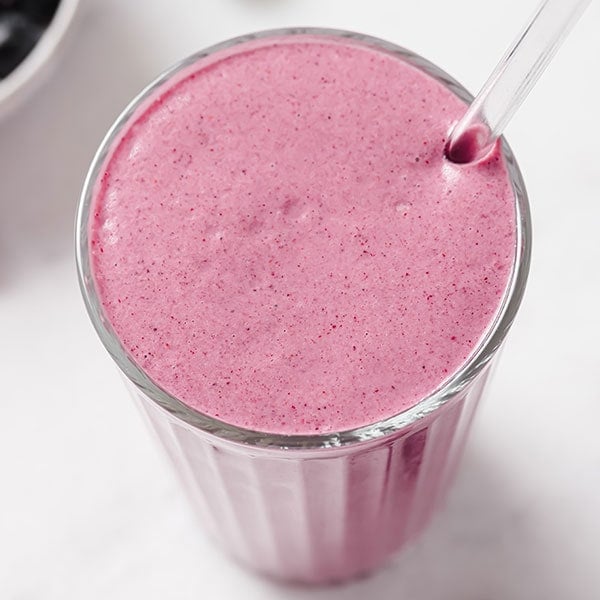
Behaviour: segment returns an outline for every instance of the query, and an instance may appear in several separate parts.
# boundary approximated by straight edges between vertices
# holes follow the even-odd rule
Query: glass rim
[[[477,346],[463,365],[434,391],[409,409],[373,423],[350,429],[331,433],[292,435],[253,430],[229,424],[191,408],[164,390],[148,376],[123,347],[104,312],[97,294],[91,270],[88,240],[89,215],[96,181],[113,144],[141,104],[165,83],[181,71],[201,59],[234,46],[263,38],[302,35],[340,38],[393,55],[432,76],[465,102],[470,103],[473,97],[464,87],[437,66],[415,53],[382,39],[350,31],[325,28],[302,27],[265,30],[233,38],[199,51],[178,62],[163,72],[148,85],[127,105],[106,134],[93,159],[86,177],[79,202],[76,221],[76,260],[79,283],[87,311],[95,329],[103,344],[124,375],[149,398],[173,417],[193,428],[226,440],[248,446],[285,449],[299,448],[310,449],[340,447],[388,436],[406,428],[439,409],[471,382],[488,363],[504,340],[520,306],[528,276],[531,254],[531,222],[528,199],[523,179],[513,154],[505,139],[501,138],[501,147],[515,198],[516,245],[510,280],[494,319]]]

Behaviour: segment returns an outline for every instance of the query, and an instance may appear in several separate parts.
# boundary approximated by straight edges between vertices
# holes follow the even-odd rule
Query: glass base
[[[302,449],[264,448],[247,446],[218,438],[177,419],[161,408],[134,385],[129,386],[156,434],[169,455],[193,505],[209,535],[239,562],[272,578],[308,584],[334,583],[363,576],[384,565],[424,529],[453,479],[472,419],[490,371],[489,363],[464,389],[445,405],[406,428],[387,437],[339,448]]]

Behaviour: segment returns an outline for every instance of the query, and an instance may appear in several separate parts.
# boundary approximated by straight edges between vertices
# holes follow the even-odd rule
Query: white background
[[[533,209],[535,244],[529,288],[487,400],[481,410],[456,484],[446,505],[422,540],[387,568],[369,579],[341,587],[312,590],[275,585],[239,568],[213,548],[198,529],[162,455],[153,444],[87,318],[77,288],[72,247],[72,226],[78,193],[89,161],[105,130],[128,100],[159,71],[183,56],[222,39],[263,28],[300,25],[343,27],[386,38],[420,52],[475,91],[536,4],[536,0],[219,0],[87,0],[67,53],[53,76],[34,98],[0,125],[0,596],[4,600],[258,598],[352,600],[362,598],[432,600],[592,600],[600,597],[600,274],[599,60],[600,56],[600,4],[593,4],[506,132],[524,172]]]

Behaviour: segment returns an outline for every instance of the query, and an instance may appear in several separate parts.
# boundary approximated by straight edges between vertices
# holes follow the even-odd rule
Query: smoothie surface
[[[95,187],[89,227],[92,271],[103,310],[126,350],[159,386],[194,409],[231,424],[259,431],[289,434],[324,433],[345,430],[385,419],[417,404],[465,364],[495,317],[508,284],[515,253],[515,197],[499,151],[478,165],[454,165],[443,157],[448,128],[463,114],[466,105],[440,83],[395,56],[339,38],[294,36],[259,40],[202,59],[159,88],[131,117],[106,159]]]

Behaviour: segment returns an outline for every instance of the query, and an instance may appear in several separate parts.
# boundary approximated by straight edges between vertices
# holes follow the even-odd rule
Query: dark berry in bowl
[[[44,26],[50,22],[54,15],[59,4],[60,0],[0,0],[0,13],[4,9],[18,12],[25,16],[27,19]]]
[[[43,32],[43,27],[36,23],[30,20],[23,14],[13,10],[7,10],[0,8],[0,79],[5,77],[15,69],[25,58],[34,47]]]
[[[14,110],[40,86],[58,60],[61,50],[65,48],[77,19],[81,0],[0,0],[0,121]]]

